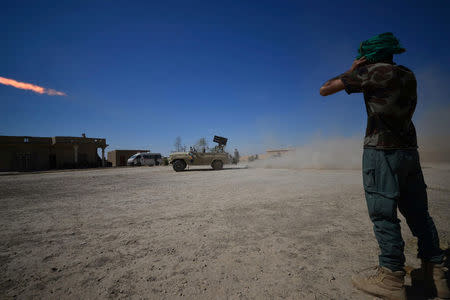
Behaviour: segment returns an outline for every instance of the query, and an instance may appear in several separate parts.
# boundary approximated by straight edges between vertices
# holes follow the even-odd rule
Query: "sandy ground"
[[[199,170],[176,173],[167,167],[140,167],[32,174],[0,177],[0,298],[54,298],[90,299],[101,298],[155,299],[165,298],[214,299],[372,299],[351,287],[350,277],[353,272],[376,264],[378,250],[364,200],[360,170],[296,170],[253,168],[217,171]],[[429,189],[430,209],[444,245],[450,240],[450,167],[433,166],[423,169]],[[419,266],[415,256],[415,241],[402,220],[408,265]]]

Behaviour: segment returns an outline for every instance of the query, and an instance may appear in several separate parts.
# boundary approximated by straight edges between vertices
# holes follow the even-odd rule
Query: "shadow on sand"
[[[439,299],[434,297],[424,295],[424,287],[423,282],[419,281],[413,281],[410,287],[409,285],[406,286],[407,298],[409,300],[410,300]],[[450,249],[445,249],[444,252],[446,257],[450,257]]]
[[[423,285],[416,284],[413,286],[406,286],[407,299],[410,300],[418,300],[431,299],[435,299],[432,297],[428,297],[424,296],[424,289]]]

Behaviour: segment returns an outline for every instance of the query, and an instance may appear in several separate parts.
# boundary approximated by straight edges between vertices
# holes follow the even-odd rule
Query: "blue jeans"
[[[394,271],[403,270],[405,260],[404,253],[404,242],[401,235],[400,221],[397,217],[397,207],[405,219],[413,235],[418,238],[418,257],[430,262],[441,263],[444,257],[443,252],[439,247],[439,239],[435,225],[428,211],[428,204],[426,188],[421,168],[417,150],[388,150],[364,149],[363,156],[363,180],[369,215],[373,223],[373,227],[381,252],[379,256],[379,264]]]

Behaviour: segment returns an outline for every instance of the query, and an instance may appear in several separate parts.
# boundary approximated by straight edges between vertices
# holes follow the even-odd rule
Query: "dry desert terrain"
[[[0,176],[0,298],[85,299],[121,298],[128,299],[372,299],[351,287],[350,276],[354,272],[376,264],[378,250],[365,204],[360,170],[304,170],[231,167],[222,171],[194,170],[176,173],[169,167],[140,167],[136,168],[115,168]],[[426,166],[424,172],[429,189],[429,205],[444,248],[450,239],[450,167],[442,165]],[[415,257],[415,241],[402,218],[408,264],[418,267],[419,261]],[[412,287],[409,291],[412,299],[421,299]]]

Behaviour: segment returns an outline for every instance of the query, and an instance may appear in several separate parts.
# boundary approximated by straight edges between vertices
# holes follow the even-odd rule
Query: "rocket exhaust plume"
[[[21,82],[19,82],[15,80],[2,77],[0,77],[0,84],[8,85],[17,88],[26,90],[30,90],[37,93],[42,94],[46,94],[52,96],[65,96],[67,95],[63,92],[58,91],[51,89],[47,89],[33,84]]]

